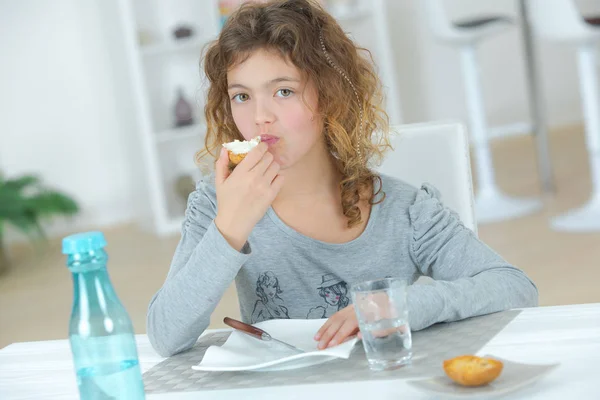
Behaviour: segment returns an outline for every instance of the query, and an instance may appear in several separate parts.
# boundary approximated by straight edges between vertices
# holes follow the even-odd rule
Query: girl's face
[[[340,295],[336,294],[332,289],[328,288],[327,287],[324,291],[325,297],[325,301],[330,305],[334,306],[338,305],[340,299]]]
[[[269,144],[269,150],[283,170],[291,167],[312,151],[317,151],[319,146],[324,146],[322,134],[323,121],[317,114],[318,97],[315,85],[303,77],[299,69],[276,53],[265,50],[256,50],[249,58],[227,71],[228,90],[233,118],[238,129],[247,141],[259,135]]]
[[[264,290],[264,291],[268,298],[272,300],[276,295],[277,293],[277,289],[275,285],[271,285],[267,284],[263,286]]]

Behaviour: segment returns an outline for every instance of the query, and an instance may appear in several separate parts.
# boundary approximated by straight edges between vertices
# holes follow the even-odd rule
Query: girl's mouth
[[[261,142],[265,142],[268,146],[271,146],[275,144],[279,141],[280,138],[278,137],[266,134],[260,136],[261,140]]]

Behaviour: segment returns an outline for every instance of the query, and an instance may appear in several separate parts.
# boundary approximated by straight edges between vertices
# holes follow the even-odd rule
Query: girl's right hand
[[[229,160],[227,150],[223,148],[216,163],[215,174],[215,180],[217,200],[217,214],[214,222],[221,233],[233,248],[240,251],[247,240],[253,228],[264,215],[281,189],[283,182],[283,177],[278,175],[280,168],[279,164],[275,162],[272,154],[268,152],[268,146],[263,142],[254,147],[236,167],[233,172],[229,172]]]

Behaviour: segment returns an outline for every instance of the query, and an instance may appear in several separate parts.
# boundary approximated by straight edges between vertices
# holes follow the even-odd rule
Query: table
[[[600,304],[586,304],[525,309],[480,351],[478,355],[489,354],[516,361],[532,363],[562,363],[558,368],[532,386],[509,395],[509,399],[597,399],[600,391]],[[69,345],[67,340],[14,343],[0,350],[0,399],[73,399],[78,398]],[[285,400],[310,398],[367,399],[377,392],[377,400],[396,399],[434,399],[408,386],[402,379],[386,381],[346,382],[342,384],[313,384],[242,390],[216,391],[197,393],[175,393],[163,395],[149,395],[147,399],[188,399],[197,398],[208,399],[237,400],[241,398],[266,400],[270,399]],[[142,371],[146,371],[164,359],[154,352],[146,335],[136,335]]]
[[[538,62],[534,45],[534,37],[528,14],[527,0],[519,0],[518,5],[522,28],[521,32],[524,45],[525,64],[526,68],[528,98],[530,107],[533,133],[536,145],[538,171],[539,171],[542,188],[548,193],[554,192],[555,188],[549,153],[548,136],[545,113],[543,103],[543,96],[541,92],[541,83]]]

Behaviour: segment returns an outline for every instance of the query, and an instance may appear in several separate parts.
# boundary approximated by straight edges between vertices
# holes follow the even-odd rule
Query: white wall
[[[112,0],[0,0],[0,78],[0,166],[8,176],[27,172],[40,173],[47,183],[73,194],[85,209],[76,226],[103,225],[125,221],[138,214],[143,170],[137,158],[135,127],[130,116],[124,62],[119,51],[119,34],[109,9],[115,9]],[[391,32],[399,74],[399,86],[405,122],[416,122],[435,119],[466,118],[457,52],[433,41],[428,32],[420,2],[416,0],[388,0]],[[519,32],[515,29],[485,42],[480,51],[485,99],[490,121],[495,124],[527,119],[528,110],[524,81],[524,67]],[[541,43],[539,49],[543,64],[542,75],[550,127],[581,120],[574,51],[567,47]],[[517,15],[517,0],[446,0],[447,12],[454,18],[469,16],[479,12]],[[577,0],[582,9],[600,11],[598,0]]]
[[[132,180],[123,138],[126,133],[120,124],[109,56],[95,0],[21,0],[0,2],[0,47],[1,51],[0,74],[2,82],[0,93],[0,166],[8,177],[26,172],[40,174],[48,184],[72,194],[80,203],[84,211],[76,222],[79,227],[98,224],[105,225],[130,219],[133,214],[131,186]]]

